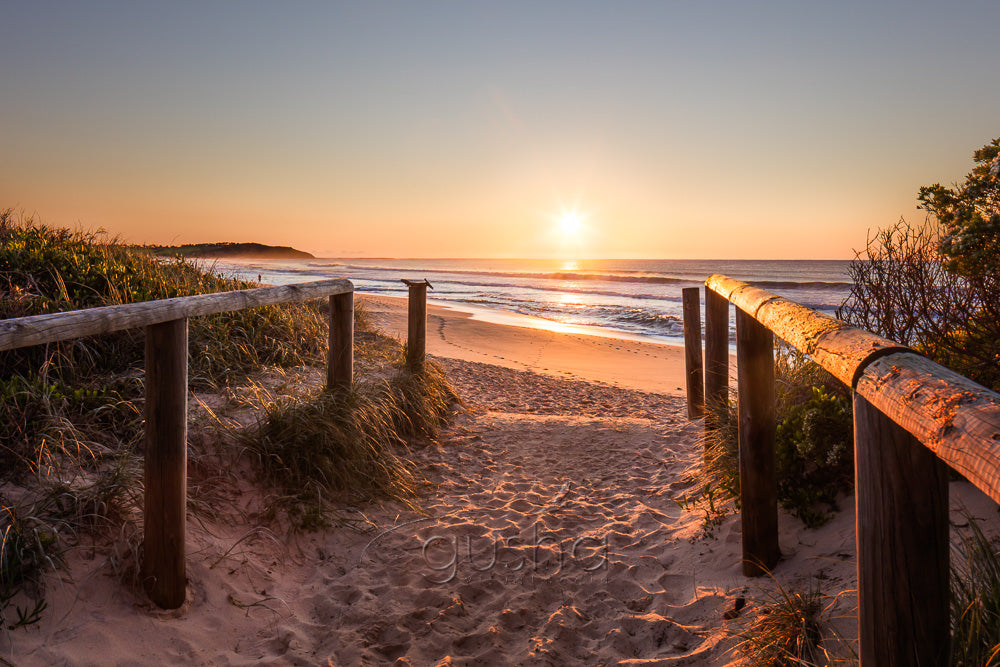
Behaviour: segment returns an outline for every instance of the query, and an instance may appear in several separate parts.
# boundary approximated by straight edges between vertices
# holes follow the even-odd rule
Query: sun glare
[[[574,238],[579,236],[583,227],[583,215],[575,210],[563,211],[558,218],[559,231],[566,237]]]

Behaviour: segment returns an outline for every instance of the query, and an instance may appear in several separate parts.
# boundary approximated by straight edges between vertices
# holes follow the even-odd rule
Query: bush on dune
[[[810,527],[816,527],[826,522],[837,509],[837,495],[850,492],[853,486],[853,433],[850,401],[846,389],[834,378],[804,355],[786,346],[780,346],[775,357],[776,399],[776,470],[778,499],[782,506]],[[701,485],[724,498],[739,499],[738,411],[736,401],[731,400],[722,405],[708,406],[712,413],[704,438],[705,459],[698,472]]]
[[[1000,208],[1000,139],[995,139],[974,154],[975,165],[963,184],[950,189],[938,184],[920,188],[920,205],[931,214],[929,219],[919,226],[901,220],[894,226],[878,232],[850,265],[853,289],[837,315],[851,323],[918,349],[924,355],[996,391],[1000,389]]]
[[[0,358],[0,506],[0,622],[9,627],[34,623],[45,606],[40,574],[58,564],[62,548],[84,532],[126,539],[125,549],[137,553],[137,526],[124,527],[140,513],[144,334],[142,330],[127,331],[5,352]],[[366,328],[363,310],[357,310],[356,330],[360,332],[355,362],[381,379],[359,378],[349,391],[287,392],[261,408],[259,423],[241,430],[235,439],[228,429],[217,429],[216,448],[230,448],[229,454],[214,459],[189,446],[192,470],[202,476],[210,461],[250,454],[262,484],[297,490],[289,510],[321,520],[297,522],[301,527],[323,525],[339,503],[351,498],[407,497],[416,482],[411,468],[393,448],[413,437],[429,437],[447,416],[451,402],[457,398],[433,363],[417,377],[403,366],[401,344]],[[0,319],[259,286],[238,278],[219,276],[183,258],[164,259],[96,233],[53,229],[9,209],[0,211]],[[225,383],[250,382],[265,369],[326,365],[329,306],[326,300],[261,307],[189,320],[191,385],[209,391]],[[309,452],[246,447],[248,441],[276,443],[309,441]],[[294,481],[275,473],[275,460],[295,473]],[[373,484],[372,470],[384,469],[384,476]],[[189,497],[191,507],[200,507],[196,497]],[[23,607],[19,594],[32,599]]]
[[[99,234],[48,228],[32,219],[19,219],[11,209],[0,211],[0,319],[254,287],[255,283],[215,274],[181,257],[165,260]],[[191,345],[190,374],[193,379],[209,383],[223,381],[265,365],[292,366],[307,363],[321,363],[325,355],[324,318],[321,307],[311,302],[270,306],[192,319],[189,324]],[[143,331],[127,330],[114,334],[13,351],[0,358],[0,376],[43,369],[68,381],[94,374],[120,373],[124,369],[141,367],[143,356]]]

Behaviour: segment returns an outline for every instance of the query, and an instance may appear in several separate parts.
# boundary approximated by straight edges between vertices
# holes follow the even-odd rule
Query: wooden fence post
[[[427,288],[432,286],[425,280],[417,282],[404,279],[402,280],[408,287],[408,324],[407,355],[406,362],[411,368],[418,369],[423,368],[426,352],[426,294]]]
[[[330,295],[329,353],[327,375],[327,389],[339,388],[350,389],[353,379],[353,344],[354,322],[354,292]]]
[[[781,557],[778,543],[775,456],[775,383],[773,352],[773,333],[737,307],[736,315],[739,425],[738,429],[743,559],[743,572],[745,576],[759,576],[770,571]]]
[[[186,516],[186,470],[188,335],[187,318],[147,326],[146,331],[145,353],[146,357],[145,386],[146,391],[144,533],[142,572],[145,588],[153,602],[162,608],[173,609],[182,606],[186,593],[185,540]]]
[[[705,379],[706,428],[712,427],[711,418],[714,406],[725,405],[728,400],[729,368],[729,301],[706,286],[705,296]]]
[[[855,392],[854,409],[856,488],[856,519],[860,656],[863,666],[947,665],[949,653],[949,535],[947,470],[943,463],[915,438]]]
[[[699,287],[682,288],[683,323],[685,346],[685,362],[688,417],[692,419],[700,418],[704,413],[704,395],[700,309]]]

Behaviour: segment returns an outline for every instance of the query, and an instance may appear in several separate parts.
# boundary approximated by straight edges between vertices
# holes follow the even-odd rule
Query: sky
[[[724,2],[543,2],[417,1],[395,2],[65,2],[0,0],[0,204],[55,226],[105,230],[129,242],[164,244],[243,241],[292,246],[325,257],[485,257],[851,259],[872,232],[904,218],[921,222],[915,196],[920,185],[959,183],[972,166],[972,152],[1000,134],[1000,2]]]

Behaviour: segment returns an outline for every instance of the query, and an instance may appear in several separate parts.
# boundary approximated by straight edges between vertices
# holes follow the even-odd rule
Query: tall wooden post
[[[188,335],[187,318],[147,326],[146,331],[146,387],[144,537],[142,571],[145,588],[153,602],[161,608],[172,609],[180,607],[185,600],[186,588],[185,552]]]
[[[704,415],[704,394],[699,287],[691,287],[682,289],[682,301],[685,348],[685,361],[688,419],[697,419]]]
[[[775,382],[773,352],[773,333],[737,307],[736,314],[739,424],[738,430],[743,560],[743,572],[745,576],[759,576],[766,573],[777,564],[780,557],[778,541],[777,518],[775,443]]]
[[[327,375],[327,389],[339,388],[350,389],[353,379],[353,343],[354,321],[354,292],[330,295],[329,353]]]
[[[860,656],[863,666],[943,665],[948,662],[950,640],[949,629],[949,539],[947,471],[943,463],[911,435],[858,394],[854,394],[857,548]]]
[[[426,352],[426,294],[427,288],[432,286],[426,280],[417,282],[404,279],[402,280],[408,287],[408,316],[407,363],[411,368],[418,369],[423,368]]]
[[[729,301],[706,286],[705,295],[705,382],[706,428],[712,427],[710,418],[713,413],[713,406],[725,405],[728,400],[729,366]]]

